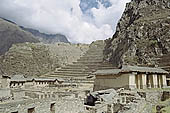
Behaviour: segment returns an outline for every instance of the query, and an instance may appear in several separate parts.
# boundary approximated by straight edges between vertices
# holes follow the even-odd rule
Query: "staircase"
[[[90,45],[90,46],[89,50],[81,57],[75,62],[74,62],[71,64],[65,65],[67,66],[62,67],[56,71],[50,74],[49,77],[54,77],[71,78],[80,78],[84,77],[85,78],[87,77],[97,70],[102,69],[111,69],[114,67],[111,64],[107,63],[103,63],[103,52],[105,45],[104,41],[100,41],[102,40],[94,42]]]

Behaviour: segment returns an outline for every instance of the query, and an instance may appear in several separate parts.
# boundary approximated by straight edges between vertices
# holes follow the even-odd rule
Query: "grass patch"
[[[170,106],[168,106],[164,108],[160,111],[163,113],[170,113]]]

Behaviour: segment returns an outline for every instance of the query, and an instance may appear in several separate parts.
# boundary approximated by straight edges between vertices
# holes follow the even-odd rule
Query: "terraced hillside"
[[[24,43],[20,44],[17,44],[13,45],[5,55],[1,56],[0,57],[0,69],[5,73],[11,76],[13,75],[17,75],[22,74],[26,76],[39,76],[55,70],[55,68],[63,66],[67,64],[69,64],[77,60],[82,54],[88,50],[89,46],[88,44],[79,44],[59,43],[53,44],[31,43]],[[1,71],[0,71],[0,75],[1,73]]]
[[[61,69],[58,69],[54,72],[47,76],[54,77],[61,77],[65,78],[76,77],[87,77],[97,70],[100,69],[109,69],[114,68],[111,64],[107,63],[104,63],[103,60],[103,51],[105,46],[105,42],[103,41],[97,41],[93,43],[90,46],[89,50],[81,57],[75,62],[73,62],[73,63],[60,68]]]

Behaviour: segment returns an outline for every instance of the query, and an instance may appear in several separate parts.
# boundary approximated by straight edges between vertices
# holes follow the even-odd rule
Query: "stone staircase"
[[[93,42],[90,46],[89,50],[81,57],[75,62],[74,62],[71,64],[65,65],[67,66],[62,67],[56,71],[52,73],[49,75],[47,76],[51,77],[55,77],[70,78],[74,78],[78,77],[79,78],[83,77],[85,78],[89,76],[94,72],[97,70],[102,69],[110,69],[114,68],[111,64],[107,63],[104,63],[103,60],[103,52],[105,45],[104,41],[100,41],[102,40],[94,42]]]

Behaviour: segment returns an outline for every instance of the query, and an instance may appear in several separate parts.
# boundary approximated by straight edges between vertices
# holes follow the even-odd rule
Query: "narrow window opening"
[[[28,113],[35,113],[35,108],[29,108],[28,111]]]
[[[51,113],[55,113],[55,103],[52,103],[50,107],[50,109]]]

